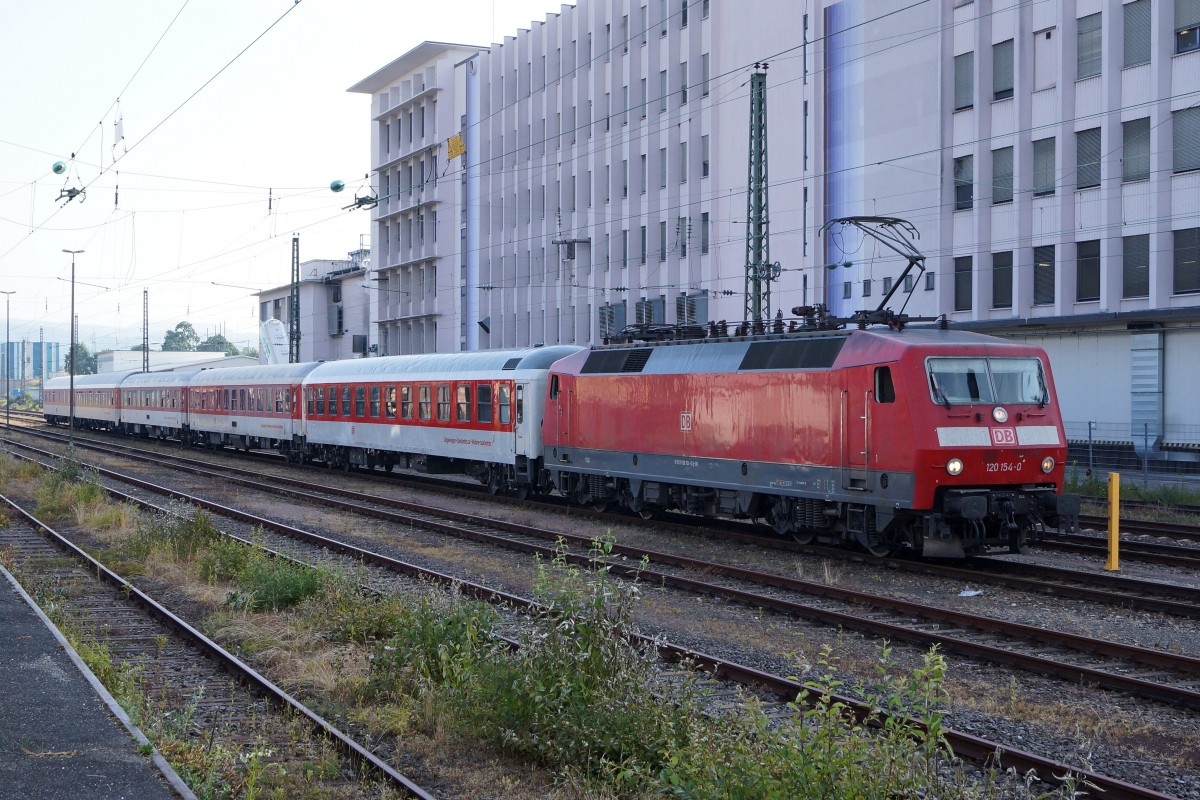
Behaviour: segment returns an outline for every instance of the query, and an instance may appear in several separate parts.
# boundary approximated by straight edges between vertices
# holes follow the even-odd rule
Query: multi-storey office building
[[[1070,421],[1119,424],[1130,432],[1184,430],[1200,378],[1187,368],[1200,302],[1197,230],[1200,225],[1200,2],[1193,0],[966,1],[758,0],[750,6],[723,0],[582,0],[488,48],[425,43],[352,88],[372,94],[373,150],[381,200],[375,219],[376,274],[395,295],[379,292],[380,353],[599,340],[628,323],[742,320],[745,306],[749,74],[767,62],[771,258],[782,268],[771,286],[772,311],[822,301],[836,314],[874,307],[891,288],[904,263],[857,233],[821,230],[826,220],[851,215],[901,216],[918,227],[927,270],[906,280],[891,307],[1037,341],[1051,352]],[[1094,391],[1097,369],[1115,381],[1109,392]],[[460,157],[450,140],[458,133],[466,149]]]

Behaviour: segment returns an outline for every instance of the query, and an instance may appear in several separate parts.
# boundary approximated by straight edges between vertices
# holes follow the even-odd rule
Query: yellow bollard
[[[1105,568],[1106,571],[1119,571],[1119,510],[1120,474],[1115,472],[1109,474],[1108,492],[1109,496],[1108,550],[1108,556]]]

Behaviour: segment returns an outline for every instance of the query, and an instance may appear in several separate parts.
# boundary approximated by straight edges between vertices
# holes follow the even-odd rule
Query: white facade
[[[1185,369],[1186,333],[1200,317],[1200,58],[1190,0],[1068,0],[1053,3],[953,0],[914,4],[900,0],[758,0],[750,6],[730,0],[581,0],[486,49],[426,42],[351,89],[372,94],[372,139],[382,200],[375,216],[375,260],[382,285],[407,291],[379,314],[391,353],[594,342],[634,322],[737,322],[744,319],[750,74],[766,60],[770,256],[783,270],[771,286],[771,313],[820,302],[840,316],[878,305],[906,262],[856,233],[822,232],[826,220],[851,215],[902,217],[917,227],[927,269],[888,305],[915,315],[946,315],[957,325],[1038,340],[1052,354],[1068,421],[1100,421],[1139,430],[1188,418],[1183,410],[1199,388]],[[1087,364],[1129,364],[1105,393],[1112,401],[1097,401]],[[467,154],[450,159],[448,139],[461,132]],[[422,139],[410,133],[423,108],[427,121]]]
[[[149,353],[149,365],[151,371],[169,371],[179,369],[188,369],[209,368],[215,366],[242,366],[257,363],[257,359],[243,356],[230,356],[220,353],[197,351],[153,351]],[[97,374],[101,374],[142,369],[144,352],[130,350],[114,351],[110,350],[96,353]]]
[[[374,285],[370,279],[370,250],[360,249],[349,253],[346,260],[312,260],[300,263],[299,303],[300,307],[300,362],[337,360],[355,358],[370,354],[375,343],[371,321]],[[289,284],[259,292],[260,324],[269,319],[278,319],[290,331],[289,301],[291,288]],[[267,354],[265,348],[260,348],[259,361],[265,362]],[[288,350],[285,343],[283,354],[285,362]],[[355,350],[356,340],[362,352]]]

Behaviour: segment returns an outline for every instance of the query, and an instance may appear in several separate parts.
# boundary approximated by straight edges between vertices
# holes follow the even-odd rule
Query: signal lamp
[[[1008,412],[1002,407],[998,406],[993,409],[992,414],[994,420],[998,423],[1004,424],[1008,419]]]
[[[1041,468],[1044,473],[1050,473],[1054,469],[1055,465],[1055,460],[1051,457],[1047,457],[1042,460],[1041,464]]]
[[[956,476],[962,473],[964,468],[964,464],[962,460],[958,458],[952,458],[947,462],[946,467],[947,472],[952,476]]]

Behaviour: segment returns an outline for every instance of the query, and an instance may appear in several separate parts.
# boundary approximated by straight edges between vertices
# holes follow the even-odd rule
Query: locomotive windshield
[[[1048,392],[1040,360],[1036,358],[957,358],[939,357],[927,359],[929,380],[933,401],[948,406],[970,404],[1010,404],[1033,403],[1044,405],[1048,402]]]

